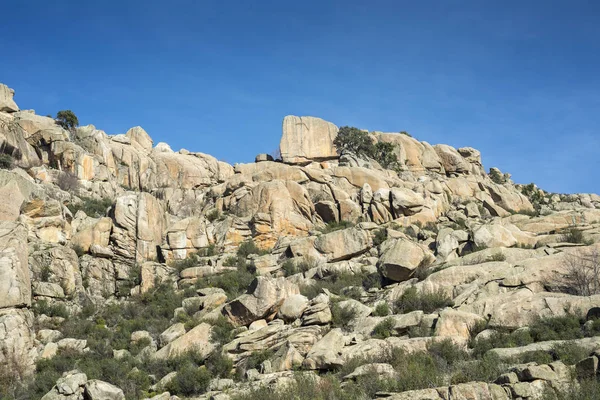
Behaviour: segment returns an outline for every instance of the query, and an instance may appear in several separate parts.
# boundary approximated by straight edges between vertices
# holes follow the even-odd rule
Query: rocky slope
[[[372,141],[393,143],[399,167],[386,170],[374,160],[338,152],[333,142],[339,127],[318,118],[287,116],[282,123],[281,160],[258,154],[255,163],[230,165],[205,154],[171,149],[166,143],[155,143],[140,126],[113,137],[91,125],[65,131],[54,120],[17,107],[10,88],[0,84],[0,151],[14,161],[13,168],[0,169],[0,393],[1,398],[98,399],[189,397],[207,399],[286,398],[292,390],[299,398],[482,399],[547,398],[579,386],[573,372],[586,384],[596,374],[600,349],[600,267],[600,196],[593,194],[563,195],[546,193],[533,186],[516,185],[498,170],[486,174],[478,150],[430,144],[400,133],[368,132]]]

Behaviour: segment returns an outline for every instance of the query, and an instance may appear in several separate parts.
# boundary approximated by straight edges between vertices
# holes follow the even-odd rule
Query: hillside
[[[480,152],[470,147],[456,149],[444,144],[432,145],[403,133],[368,132],[338,127],[317,117],[284,117],[279,160],[267,154],[257,155],[255,163],[230,165],[206,154],[172,149],[165,143],[157,143],[139,126],[112,137],[93,125],[64,128],[54,119],[17,107],[12,89],[0,85],[0,399],[206,399],[223,400],[272,399],[493,399],[600,398],[600,387],[596,382],[600,347],[600,196],[593,194],[564,195],[544,192],[533,185],[518,185],[494,167],[486,174]]]

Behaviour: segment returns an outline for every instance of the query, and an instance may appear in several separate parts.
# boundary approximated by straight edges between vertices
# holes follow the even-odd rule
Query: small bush
[[[228,319],[221,314],[217,319],[211,322],[212,326],[211,337],[211,341],[220,345],[223,345],[233,340],[234,327]]]
[[[261,255],[268,254],[268,251],[260,250],[262,249],[258,248],[252,239],[250,239],[240,244],[237,251],[237,256],[242,258],[245,259],[250,255],[252,254],[256,254]]]
[[[347,221],[343,221],[335,222],[337,221],[332,221],[328,223],[324,226],[325,227],[318,229],[324,234],[336,231],[353,227],[355,225],[351,222]]]
[[[52,304],[45,300],[39,300],[34,303],[32,308],[34,313],[37,315],[45,315],[51,317],[57,317],[68,318],[69,314],[66,307],[63,303],[56,303]]]
[[[392,318],[386,318],[375,326],[371,334],[371,336],[377,339],[385,339],[392,336],[396,333],[395,329],[395,320]]]
[[[337,295],[345,295],[347,296],[358,293],[356,290],[348,292],[349,287],[361,287],[367,276],[366,274],[355,274],[343,272],[341,273],[335,273],[323,279],[318,280],[315,284],[301,286],[300,290],[302,294],[310,299],[315,297],[325,289],[326,289]]]
[[[554,358],[561,361],[567,365],[573,365],[580,361],[589,356],[589,352],[584,348],[575,343],[566,342],[566,343],[555,345],[552,351]]]
[[[414,286],[407,289],[395,303],[395,309],[397,313],[406,313],[418,310],[421,310],[426,313],[430,313],[438,309],[454,305],[453,304],[452,300],[441,290],[429,293],[418,293],[416,288]]]
[[[585,244],[586,242],[583,235],[582,231],[579,229],[574,228],[570,228],[567,232],[568,233],[564,234],[562,240],[565,242],[577,244]]]
[[[374,316],[382,317],[387,316],[390,314],[390,308],[386,302],[382,302],[377,305],[373,313]]]
[[[214,209],[206,214],[205,217],[209,222],[213,222],[218,219],[219,219],[220,215],[220,212],[216,209]]]
[[[578,339],[583,337],[580,321],[578,317],[573,315],[567,315],[563,316],[546,318],[540,318],[530,325],[530,331],[531,335],[535,341],[562,340]]]
[[[78,119],[74,113],[70,110],[63,110],[58,112],[55,119],[57,124],[64,128],[68,130],[72,130],[79,125]]]
[[[512,333],[500,332],[495,332],[487,338],[482,338],[472,341],[471,344],[474,356],[480,357],[487,353],[490,349],[497,348],[508,348],[524,346],[533,343],[534,341],[530,334],[527,330],[519,330]]]
[[[521,364],[534,362],[540,365],[552,363],[554,359],[551,354],[546,351],[533,351],[524,353],[512,360],[516,364]]]
[[[376,230],[374,235],[373,238],[373,245],[376,247],[382,244],[387,238],[387,230],[383,228],[379,228],[381,229]]]
[[[282,268],[283,272],[285,277],[305,272],[313,268],[317,267],[318,264],[317,261],[310,258],[306,258],[299,262],[292,260],[287,260],[283,263]]]
[[[170,266],[176,270],[179,273],[184,270],[188,268],[192,268],[197,266],[201,264],[200,263],[198,256],[195,254],[189,254],[185,259],[181,260],[175,260],[170,262]]]
[[[431,342],[428,346],[428,350],[431,354],[444,360],[448,365],[454,365],[469,358],[467,353],[462,349],[453,343],[451,339],[443,339],[445,340]]]
[[[255,278],[255,274],[250,271],[244,258],[239,257],[234,257],[237,269],[236,271],[229,271],[220,275],[209,276],[198,279],[195,284],[195,288],[215,287],[223,289],[230,300],[235,298],[246,292],[248,288]]]
[[[4,169],[8,170],[13,169],[14,165],[14,158],[11,156],[7,154],[0,154],[0,169]]]
[[[67,206],[73,215],[74,215],[80,210],[84,211],[86,215],[91,216],[89,217],[97,218],[106,216],[107,209],[113,205],[112,200],[104,198],[102,199],[98,199],[83,197],[81,202],[76,204],[71,203]]]
[[[498,252],[488,256],[487,260],[490,261],[496,261],[494,262],[504,261],[506,260],[506,256],[502,253],[500,252]]]
[[[207,359],[205,363],[208,370],[212,376],[222,378],[227,378],[231,375],[231,371],[233,368],[233,363],[231,359],[226,355],[222,352],[217,350],[210,355]]]
[[[177,370],[177,374],[174,379],[169,382],[166,386],[166,388],[171,394],[187,396],[197,395],[206,392],[211,379],[212,378],[209,371],[203,367],[198,367],[193,364],[187,363]]]
[[[265,361],[270,359],[274,354],[273,350],[267,349],[266,350],[258,351],[252,353],[245,361],[246,370],[255,369],[259,368],[261,364]]]
[[[338,302],[334,302],[331,308],[332,318],[332,326],[341,328],[345,330],[349,329],[350,325],[357,315],[356,310],[352,307],[348,306],[344,307],[340,306]]]

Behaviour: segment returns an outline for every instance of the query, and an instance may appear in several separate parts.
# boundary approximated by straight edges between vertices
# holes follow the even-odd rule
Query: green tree
[[[70,110],[63,110],[58,112],[55,119],[57,124],[66,129],[71,130],[78,126],[79,122],[77,116]]]
[[[340,152],[344,151],[348,151],[360,156],[365,156],[372,157],[374,153],[374,144],[372,140],[368,135],[368,134],[354,127],[344,126],[339,129],[338,134],[334,142],[337,148]]]

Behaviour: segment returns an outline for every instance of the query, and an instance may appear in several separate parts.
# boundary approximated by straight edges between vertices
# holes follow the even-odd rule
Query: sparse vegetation
[[[562,240],[565,242],[577,244],[584,244],[589,245],[593,243],[586,240],[584,237],[582,230],[575,228],[570,228],[563,236]]]
[[[106,198],[98,199],[86,197],[82,197],[81,202],[77,203],[71,203],[67,206],[74,216],[77,212],[77,211],[82,210],[87,215],[91,217],[96,218],[106,216],[107,210],[109,208],[113,205],[112,200]]]
[[[557,273],[549,284],[562,292],[568,293],[581,296],[588,296],[600,293],[600,253],[597,248],[596,249],[580,250],[565,256],[565,272],[561,272]]]
[[[377,230],[376,230],[374,235],[373,236],[373,245],[376,247],[382,244],[387,238],[387,231],[385,228],[381,228]]]
[[[390,308],[386,302],[382,302],[377,305],[373,313],[374,316],[382,317],[387,316],[390,314]]]
[[[0,169],[4,169],[9,170],[13,168],[14,166],[14,159],[11,155],[5,154],[0,154]]]
[[[332,319],[332,326],[337,327],[347,330],[352,322],[357,316],[356,309],[350,306],[342,306],[337,302],[333,302],[331,307]]]
[[[408,288],[395,303],[395,313],[406,313],[418,310],[422,310],[426,313],[430,313],[438,309],[453,305],[452,301],[442,290],[426,293],[419,293],[413,285],[412,287]]]
[[[324,234],[336,231],[353,227],[355,225],[351,222],[347,221],[341,221],[337,222],[335,221],[331,221],[321,228],[318,230]]]
[[[388,317],[381,322],[376,325],[372,331],[371,336],[378,339],[384,339],[394,335],[395,333],[395,322],[393,318]]]

